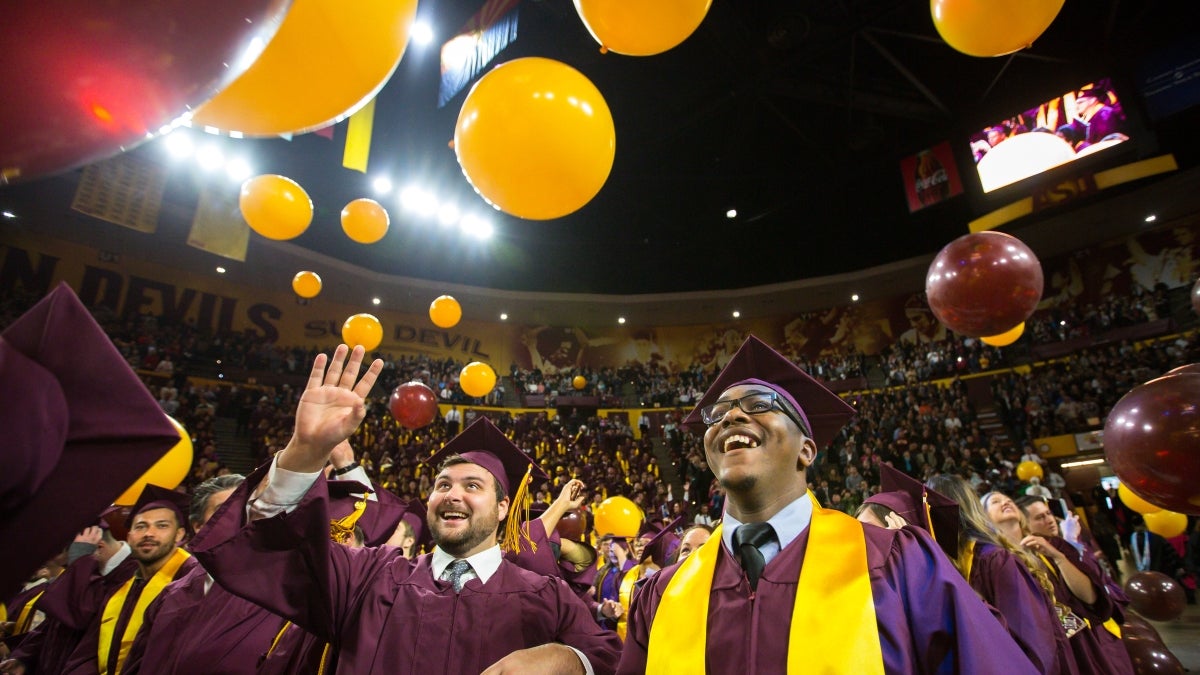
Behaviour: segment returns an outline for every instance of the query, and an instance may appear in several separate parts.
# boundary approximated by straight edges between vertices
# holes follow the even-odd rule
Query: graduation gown
[[[28,633],[11,655],[26,665],[28,673],[62,673],[88,628],[102,611],[104,600],[113,591],[132,577],[137,568],[136,562],[127,557],[107,575],[102,575],[99,562],[90,555],[81,558],[68,566],[64,572],[52,582],[38,602],[39,607],[47,616],[38,628]]]
[[[1067,637],[1054,609],[1036,580],[1017,557],[1002,548],[991,544],[979,542],[976,546],[969,584],[987,602],[999,611],[1005,621],[1010,633],[1022,650],[1039,671],[1046,674],[1074,675],[1079,672]]]
[[[447,583],[433,579],[430,554],[408,561],[393,547],[352,549],[332,543],[328,536],[328,494],[323,476],[315,483],[294,511],[244,525],[248,494],[257,481],[249,479],[237,489],[192,542],[192,551],[225,588],[281,615],[339,649],[338,674],[395,673],[478,673],[515,650],[560,642],[582,651],[598,674],[614,672],[621,647],[617,636],[598,627],[586,608],[562,580],[538,575],[504,560],[486,584],[475,578],[467,582],[459,594]]]
[[[887,673],[958,673],[1010,675],[1039,672],[928,535],[911,527],[893,531],[865,524],[867,562],[884,666]],[[810,530],[806,529],[767,564],[752,597],[747,577],[731,553],[721,544],[713,580],[707,623],[706,661],[708,673],[786,673],[791,622],[800,571],[804,563]],[[629,615],[628,630],[618,674],[645,673],[650,628],[664,591],[679,567],[673,565],[656,574],[636,596]],[[812,608],[811,621],[822,621],[821,608]],[[831,649],[831,645],[807,645],[800,649]]]
[[[505,558],[521,567],[539,574],[561,578],[565,581],[595,616],[599,605],[593,597],[593,588],[597,572],[595,565],[591,565],[582,571],[576,571],[573,564],[568,561],[557,559],[556,552],[561,537],[555,532],[548,535],[543,522],[538,519],[531,519],[528,523],[528,534],[535,547],[528,547],[524,540],[521,540],[521,550],[515,553],[511,552],[505,554]]]
[[[257,675],[323,675],[335,673],[337,665],[336,649],[327,642],[306,631],[293,623],[287,622],[286,627],[257,671]]]
[[[264,609],[230,593],[214,582],[205,594],[209,575],[197,564],[189,573],[167,586],[147,608],[141,629],[134,641],[122,670],[122,674],[171,675],[253,675],[286,621]]]
[[[1072,609],[1075,614],[1088,621],[1091,627],[1079,631],[1069,639],[1080,672],[1101,675],[1135,675],[1132,662],[1122,641],[1104,628],[1103,623],[1113,617],[1122,618],[1121,605],[1109,594],[1102,569],[1094,558],[1085,556],[1060,537],[1043,537],[1068,558],[1091,582],[1097,594],[1097,601],[1089,606],[1074,595],[1064,580],[1060,571],[1055,567],[1050,575],[1058,600]]]

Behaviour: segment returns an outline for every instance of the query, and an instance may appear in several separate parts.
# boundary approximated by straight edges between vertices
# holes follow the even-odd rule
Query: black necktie
[[[738,552],[741,559],[741,564],[747,576],[752,590],[756,590],[765,562],[760,547],[775,540],[775,534],[771,525],[765,522],[744,524],[735,531],[733,537],[733,543]]]

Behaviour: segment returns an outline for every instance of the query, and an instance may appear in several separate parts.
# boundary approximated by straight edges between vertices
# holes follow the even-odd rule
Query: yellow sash
[[[626,618],[631,604],[633,590],[636,583],[639,579],[641,575],[642,565],[635,565],[625,572],[620,582],[619,589],[619,602],[624,610],[618,618],[617,623],[617,632],[622,641],[624,641],[627,633],[627,622]]]
[[[815,507],[809,530],[808,553],[801,569],[791,622],[788,655],[788,674],[813,673],[851,673],[869,675],[885,673],[867,562],[865,539],[861,524],[843,513]],[[683,675],[706,672],[706,638],[710,591],[722,542],[720,525],[709,540],[683,562],[665,589],[651,627],[647,659],[647,673],[676,673]]]
[[[98,657],[99,661],[98,668],[101,675],[109,675],[108,664],[114,641],[119,641],[119,653],[117,661],[116,672],[120,671],[136,636],[141,627],[146,608],[173,579],[181,566],[191,555],[181,548],[177,548],[163,567],[149,579],[137,600],[128,622],[120,636],[114,635],[117,622],[133,582],[133,578],[125,582],[107,602],[104,610],[100,627]]]
[[[21,610],[15,623],[15,627],[13,631],[14,635],[26,633],[30,630],[35,613],[35,605],[45,591],[43,590],[27,602]]]

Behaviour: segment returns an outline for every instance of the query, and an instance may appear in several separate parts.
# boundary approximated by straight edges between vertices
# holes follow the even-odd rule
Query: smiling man
[[[437,546],[433,552],[408,561],[395,547],[353,549],[330,542],[328,484],[322,470],[334,447],[353,433],[365,415],[364,400],[383,364],[377,361],[359,378],[363,350],[357,346],[349,358],[343,344],[326,366],[326,355],[319,355],[297,409],[294,435],[286,448],[273,459],[265,481],[252,477],[232,495],[193,543],[193,550],[210,573],[226,588],[287,618],[340,649],[337,673],[501,673],[506,672],[611,673],[621,651],[618,639],[595,624],[587,608],[562,580],[531,573],[503,560],[500,546],[511,547],[519,533],[512,512],[525,501],[532,462],[489,421],[481,417],[426,462],[440,465],[426,518]]]
[[[727,493],[725,518],[709,540],[679,564],[660,571],[634,600],[619,673],[682,673],[725,672],[770,673],[1012,673],[1037,672],[1006,631],[974,593],[931,537],[915,528],[891,530],[864,526],[841,512],[821,508],[807,492],[807,472],[817,455],[853,415],[855,410],[753,335],[744,343],[684,423],[703,429],[706,460]]]

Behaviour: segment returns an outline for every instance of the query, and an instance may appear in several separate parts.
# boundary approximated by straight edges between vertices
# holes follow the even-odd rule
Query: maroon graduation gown
[[[192,551],[224,587],[289,619],[339,649],[338,673],[477,673],[514,651],[549,643],[564,643],[584,653],[597,674],[614,672],[620,650],[619,638],[597,626],[585,607],[563,581],[532,573],[504,560],[487,585],[474,578],[457,594],[448,584],[433,579],[430,554],[408,561],[393,547],[350,549],[329,541],[326,479],[320,478],[293,512],[243,525],[248,492],[256,487],[250,479],[236,490],[192,543]]]
[[[67,567],[63,573],[51,583],[38,603],[39,608],[46,613],[46,618],[38,628],[28,634],[11,656],[25,664],[29,673],[62,673],[89,626],[102,610],[104,600],[116,588],[132,577],[137,568],[136,562],[127,557],[107,575],[101,575],[99,562],[91,555],[79,559]]]
[[[1107,590],[1103,571],[1094,558],[1082,555],[1066,541],[1058,537],[1043,537],[1068,558],[1091,582],[1097,594],[1097,601],[1091,605],[1086,604],[1072,593],[1056,567],[1050,575],[1058,600],[1069,607],[1079,616],[1089,622],[1090,628],[1079,631],[1069,639],[1080,672],[1101,675],[1135,675],[1132,663],[1122,641],[1104,628],[1102,624],[1115,616],[1121,616],[1119,603],[1115,602]]]
[[[889,673],[958,673],[1010,675],[1039,672],[929,536],[913,527],[893,531],[865,524],[867,561],[885,670]],[[786,673],[791,621],[800,571],[806,557],[809,532],[807,528],[765,567],[753,600],[745,573],[722,544],[712,586],[707,624],[706,662],[709,673]],[[645,673],[650,627],[666,586],[679,567],[674,564],[655,575],[635,598],[629,615],[628,632],[618,673]],[[823,621],[820,608],[812,608],[811,621]],[[805,644],[800,649],[828,649],[832,646]]]
[[[286,620],[229,592],[214,582],[206,595],[204,588],[209,574],[198,564],[189,573],[167,586],[147,608],[142,627],[134,641],[122,671],[123,674],[169,675],[253,675]]]
[[[505,558],[521,567],[539,574],[561,578],[567,583],[595,616],[599,606],[593,595],[593,587],[596,577],[597,569],[594,564],[582,571],[576,571],[570,562],[556,559],[554,550],[561,538],[555,531],[548,536],[543,521],[536,519],[528,521],[528,533],[536,551],[521,540],[521,550],[516,553],[506,553]]]
[[[997,609],[1004,618],[1010,633],[1039,671],[1046,674],[1075,675],[1078,671],[1068,639],[1056,612],[1035,578],[1015,556],[1004,549],[991,544],[978,542],[975,549],[975,559],[971,569],[970,585],[987,602]]]
[[[336,672],[337,654],[332,645],[308,632],[293,623],[288,622],[285,630],[257,671],[257,675],[302,675],[331,674]]]

